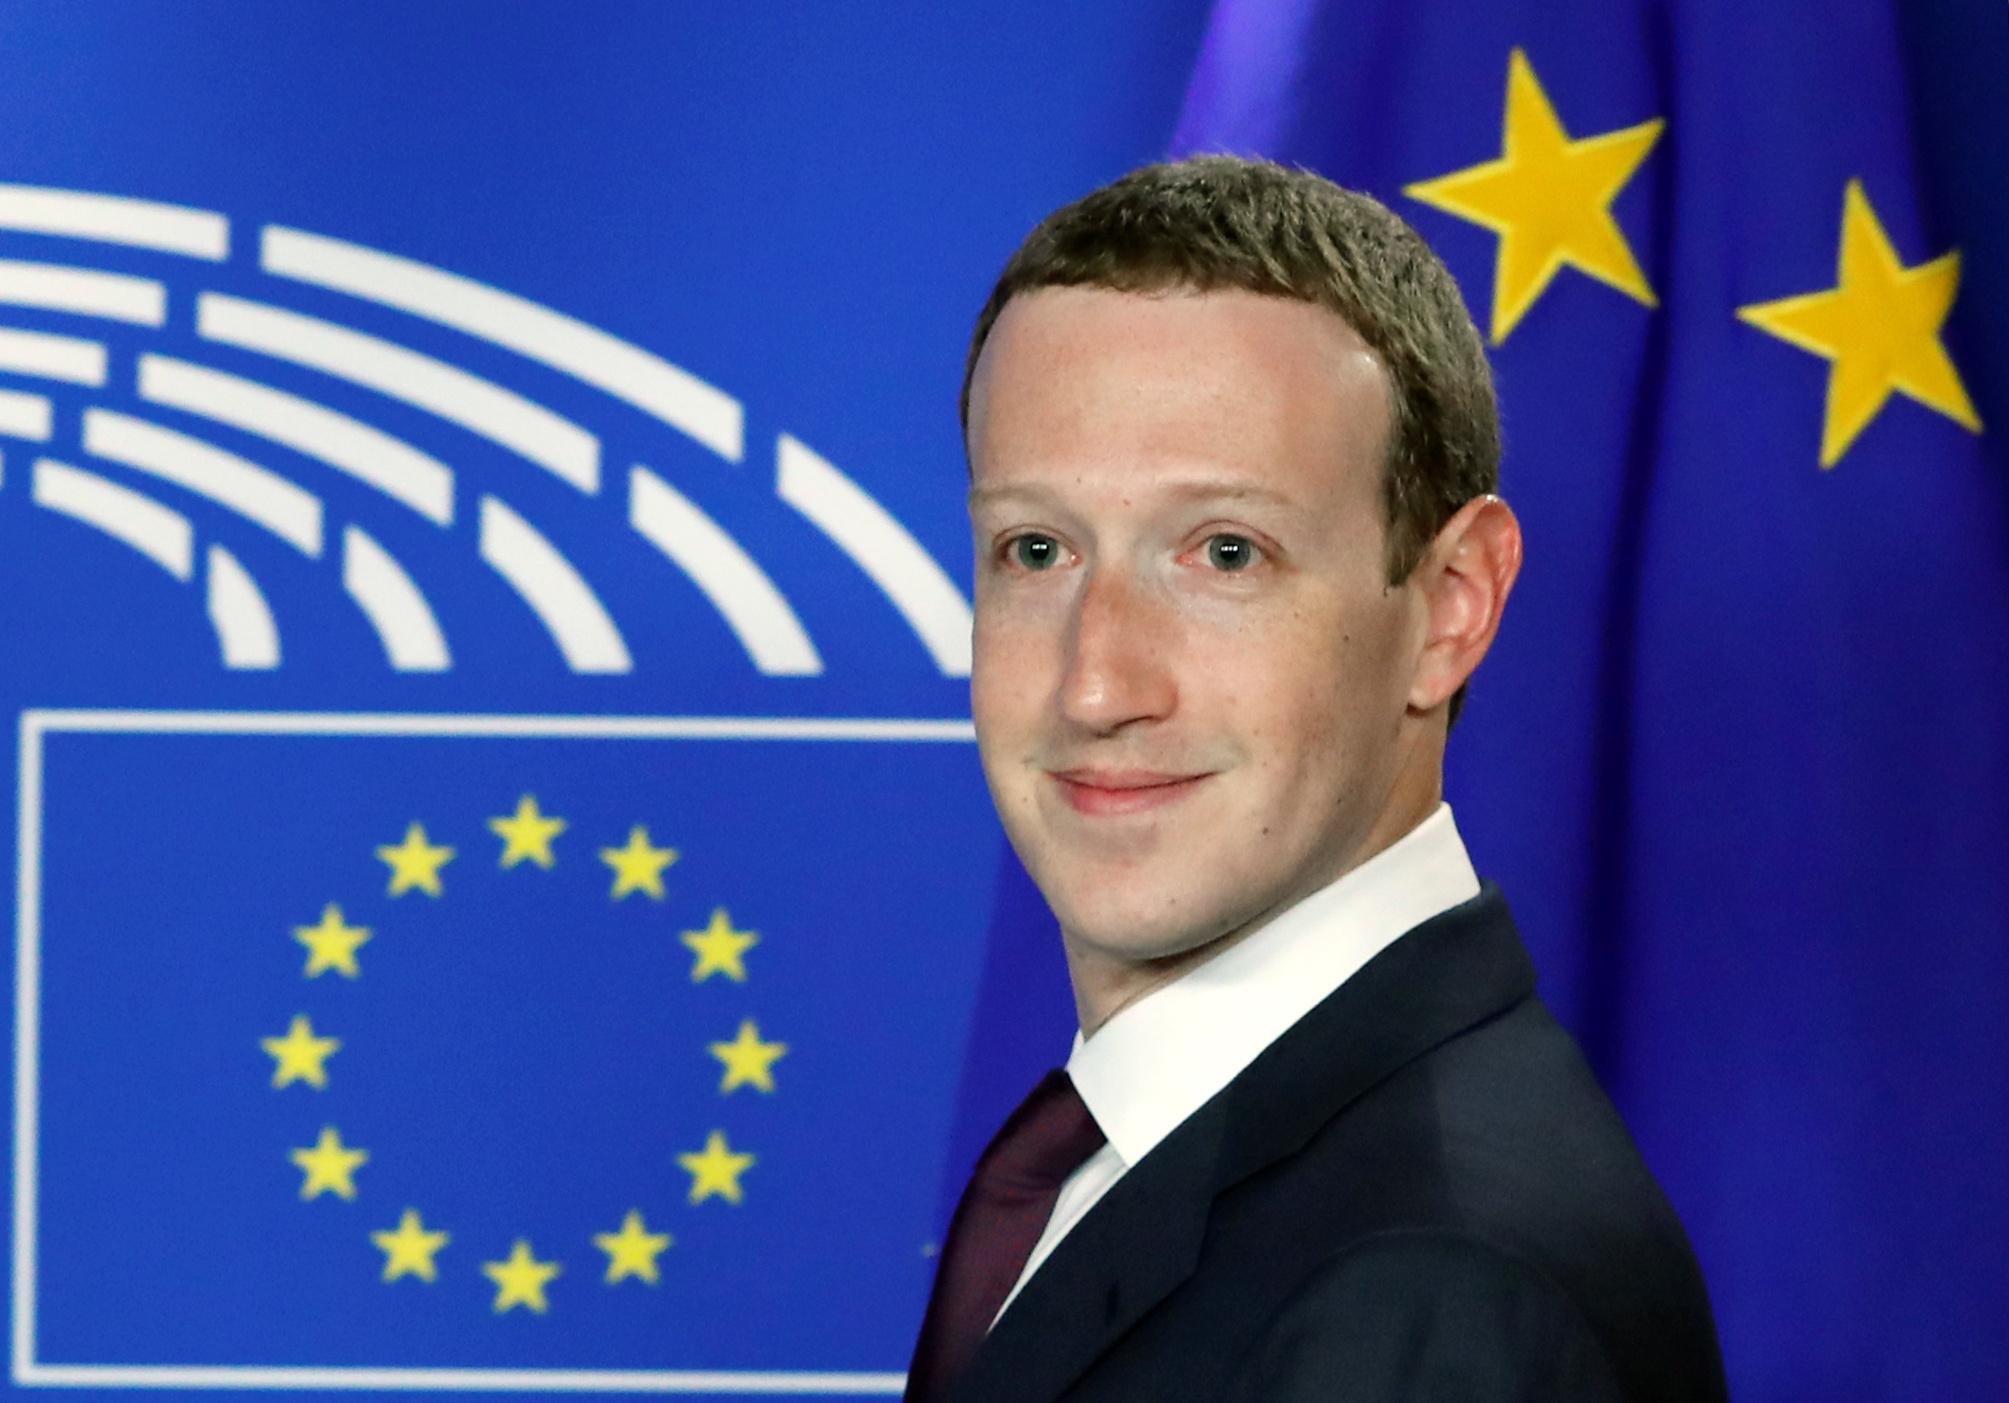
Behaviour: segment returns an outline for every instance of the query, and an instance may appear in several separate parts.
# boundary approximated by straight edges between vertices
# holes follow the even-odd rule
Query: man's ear
[[[1414,581],[1424,600],[1426,615],[1424,646],[1414,674],[1408,700],[1412,710],[1429,711],[1448,701],[1465,683],[1491,646],[1522,561],[1522,538],[1517,519],[1502,498],[1488,494],[1468,502],[1442,528],[1418,566]]]

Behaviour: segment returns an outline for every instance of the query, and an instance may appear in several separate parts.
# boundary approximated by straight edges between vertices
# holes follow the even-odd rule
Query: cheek
[[[1300,705],[1273,717],[1271,734],[1263,743],[1267,753],[1267,782],[1281,815],[1298,815],[1313,818],[1330,806],[1337,776],[1347,769],[1354,742],[1340,708],[1346,703],[1342,694],[1329,690],[1304,696]]]
[[[974,673],[987,670],[996,673],[1034,662],[1042,652],[1050,651],[1064,630],[1069,606],[1069,593],[1056,582],[1041,581],[1035,586],[1022,581],[999,580],[980,574],[974,595],[973,636]]]
[[[1323,810],[1335,801],[1336,793],[1363,778],[1362,765],[1389,748],[1393,727],[1401,718],[1406,690],[1398,674],[1401,648],[1388,618],[1354,619],[1343,624],[1329,615],[1322,619],[1298,618],[1267,651],[1272,665],[1248,671],[1237,686],[1239,729],[1257,761],[1265,787],[1283,810]]]
[[[1022,736],[1044,707],[1044,682],[1051,642],[1045,633],[1024,619],[979,608],[973,632],[971,708],[980,746],[988,754]]]

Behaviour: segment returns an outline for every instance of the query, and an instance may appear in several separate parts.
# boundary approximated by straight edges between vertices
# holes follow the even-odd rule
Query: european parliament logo
[[[948,696],[969,670],[967,602],[898,517],[801,437],[777,425],[753,448],[747,406],[651,351],[530,299],[391,252],[274,224],[248,242],[223,214],[96,193],[0,185],[0,523],[12,559],[84,572],[81,613],[132,610],[139,653],[196,643],[131,706],[45,706],[105,662],[103,634],[41,621],[18,727],[12,1370],[17,1386],[895,1394],[924,1291],[957,1063],[989,910],[995,836],[964,720],[918,717],[899,698]],[[701,714],[660,715],[661,696],[704,703]]]
[[[273,225],[258,232],[256,297],[219,289],[216,277],[145,277],[61,260],[0,258],[0,306],[114,327],[125,340],[0,324],[0,373],[27,383],[70,387],[61,402],[30,388],[0,391],[0,434],[36,447],[5,455],[36,505],[138,553],[177,582],[200,590],[224,667],[268,671],[285,661],[285,635],[259,576],[229,539],[246,530],[311,562],[337,556],[341,587],[395,672],[440,672],[454,667],[455,646],[423,580],[368,522],[383,513],[445,532],[471,514],[476,557],[576,674],[626,674],[636,669],[635,648],[601,591],[524,506],[517,468],[562,487],[560,510],[576,516],[577,499],[625,501],[623,525],[713,609],[747,663],[764,676],[818,676],[826,661],[785,591],[734,535],[648,461],[610,469],[603,437],[537,394],[459,363],[505,350],[509,374],[588,387],[591,412],[605,416],[609,400],[642,416],[632,446],[655,457],[658,428],[732,466],[748,457],[742,404],[656,354],[556,310],[439,267],[313,232]],[[943,675],[968,673],[968,608],[953,582],[889,511],[801,439],[781,431],[773,446],[773,495],[876,587]],[[199,269],[230,259],[234,229],[222,214],[118,196],[0,185],[0,229],[170,255]],[[501,463],[510,478],[470,492],[455,462]],[[454,360],[406,343],[444,328],[455,333]],[[397,313],[400,335],[350,324],[356,310]],[[301,290],[333,297],[338,307],[316,314],[292,305]],[[195,353],[167,354],[164,346],[193,328]],[[209,532],[171,498],[198,505],[218,526]]]

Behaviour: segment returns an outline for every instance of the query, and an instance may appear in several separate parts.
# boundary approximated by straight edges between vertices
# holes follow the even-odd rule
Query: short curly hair
[[[1390,387],[1391,415],[1383,482],[1389,582],[1407,579],[1442,526],[1468,501],[1497,490],[1501,438],[1494,384],[1481,337],[1448,270],[1410,226],[1378,201],[1303,170],[1230,156],[1203,156],[1140,168],[1048,216],[1010,258],[977,319],[966,363],[959,412],[967,435],[971,384],[978,360],[998,316],[1012,297],[1041,288],[1079,286],[1129,292],[1240,290],[1309,302],[1333,310],[1377,353]]]

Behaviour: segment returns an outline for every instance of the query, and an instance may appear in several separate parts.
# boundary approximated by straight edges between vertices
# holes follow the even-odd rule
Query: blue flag
[[[714,721],[312,713],[31,711],[24,719],[18,1005],[21,1030],[17,1309],[34,1345],[20,1382],[169,1387],[621,1389],[842,1393],[895,1391],[920,1294],[952,1064],[915,1053],[956,1039],[964,1003],[948,996],[892,1013],[889,988],[969,989],[986,893],[951,867],[910,861],[914,828],[980,846],[983,802],[962,722]],[[857,804],[890,766],[916,781],[913,798],[868,814]],[[908,875],[862,901],[850,874],[896,870]]]
[[[1972,40],[1992,58],[1907,46],[1895,5],[1267,3],[1221,2],[1197,66],[1175,147],[1280,158],[1377,195],[1417,226],[1455,271],[1493,351],[1505,422],[1504,490],[1526,527],[1529,565],[1450,747],[1450,793],[1481,871],[1501,881],[1536,954],[1547,997],[1581,1034],[1690,1228],[1711,1284],[1735,1395],[1745,1400],[1988,1397],[2009,1395],[2009,1359],[1993,1326],[2009,1308],[2009,1196],[2001,1191],[2009,1078],[2009,748],[2000,716],[2009,687],[2008,405],[1982,403],[1981,344],[1993,331],[1969,290],[1976,272],[1999,288],[2009,228],[1965,222],[1929,179],[1948,163],[1921,145],[1919,110],[1970,63],[1996,106],[1967,120],[2000,131],[2008,44],[1998,10]]]

